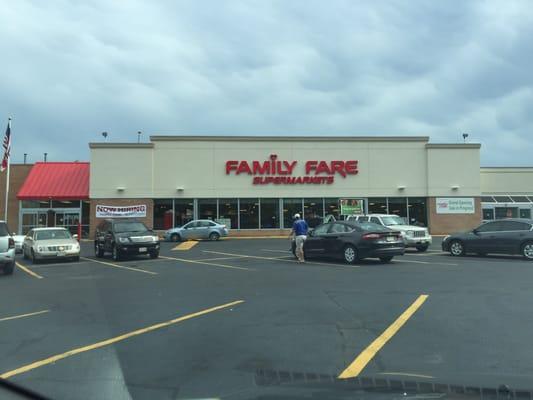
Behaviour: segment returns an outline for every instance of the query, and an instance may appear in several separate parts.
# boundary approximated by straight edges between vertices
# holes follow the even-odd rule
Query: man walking
[[[308,229],[309,229],[307,224],[305,220],[301,219],[300,213],[299,215],[298,213],[294,215],[294,221],[291,233],[292,237],[294,234],[295,246],[295,252],[299,263],[305,262],[303,248],[305,241],[307,238]]]

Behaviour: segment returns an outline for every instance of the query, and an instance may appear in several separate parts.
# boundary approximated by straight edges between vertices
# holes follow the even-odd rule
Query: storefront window
[[[225,225],[230,229],[238,229],[238,199],[219,199],[219,204],[218,217],[217,221]]]
[[[154,199],[153,221],[153,225],[154,229],[159,230],[164,230],[171,229],[173,224],[173,220],[172,199]]]
[[[217,217],[217,199],[198,199],[198,219],[204,219],[215,220]]]
[[[23,200],[21,203],[22,208],[50,208],[50,201],[46,200],[38,201],[40,200]]]
[[[388,198],[388,207],[389,209],[388,213],[397,215],[403,218],[407,218],[407,198],[398,197]]]
[[[309,227],[313,228],[322,223],[324,214],[323,199],[321,198],[305,198],[304,201],[304,217],[309,226]]]
[[[387,199],[385,198],[369,198],[368,201],[368,213],[371,214],[387,214]]]
[[[175,199],[174,204],[175,226],[181,226],[194,219],[194,203],[192,199]]]
[[[288,229],[292,228],[293,222],[293,218],[294,214],[298,213],[303,216],[302,203],[302,198],[289,198],[287,199],[283,199],[283,218],[284,228]]]
[[[250,199],[240,199],[240,229],[259,229],[259,201],[255,198]]]
[[[531,209],[520,209],[520,218],[525,218],[530,219],[531,217]]]
[[[482,210],[483,214],[483,220],[493,220],[494,218],[494,209],[488,209],[486,208]]]
[[[514,207],[496,207],[495,210],[495,215],[496,219],[515,218],[518,216],[518,208]]]
[[[274,198],[267,198],[263,199],[260,199],[261,215],[261,229],[280,228],[279,207],[279,200]]]
[[[51,208],[79,208],[80,206],[80,200],[52,200],[51,203]]]
[[[422,226],[427,226],[427,219],[426,198],[421,198],[409,197],[408,200],[409,214],[410,224]]]
[[[84,238],[88,238],[89,234],[90,220],[90,201],[86,200],[81,201],[82,207],[82,237]]]
[[[332,217],[339,221],[340,217],[339,198],[326,198],[325,201],[325,218],[326,222],[328,220]]]

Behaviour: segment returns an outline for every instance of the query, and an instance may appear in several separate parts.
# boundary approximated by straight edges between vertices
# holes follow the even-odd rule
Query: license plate
[[[57,256],[59,257],[63,257],[67,254],[64,252],[57,252]]]
[[[387,242],[391,242],[395,241],[395,237],[391,236],[388,236],[386,239]]]
[[[145,247],[140,247],[139,250],[140,254],[141,253],[147,252],[147,248]]]

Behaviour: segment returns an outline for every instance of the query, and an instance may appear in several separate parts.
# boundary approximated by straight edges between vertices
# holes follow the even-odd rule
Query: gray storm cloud
[[[53,160],[88,159],[87,142],[101,140],[100,132],[107,131],[111,141],[135,141],[139,130],[149,134],[324,135],[428,135],[436,142],[462,142],[461,132],[469,132],[471,141],[482,142],[482,165],[529,165],[533,146],[533,8],[528,1],[445,1],[397,1],[375,2],[351,1],[207,1],[129,2],[8,1],[0,9],[0,53],[3,59],[0,77],[0,119],[2,130],[9,114],[13,117],[13,161],[22,161],[22,153],[29,153],[31,160],[40,159],[45,150]]]

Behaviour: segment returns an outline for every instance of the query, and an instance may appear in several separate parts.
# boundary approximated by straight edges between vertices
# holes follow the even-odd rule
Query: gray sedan
[[[80,246],[77,240],[77,235],[72,236],[68,230],[64,228],[34,228],[29,231],[24,240],[22,252],[24,259],[31,258],[34,263],[44,259],[61,258],[69,258],[78,261],[80,256]]]
[[[166,231],[164,235],[165,239],[175,242],[185,240],[194,240],[201,239],[218,240],[222,237],[228,235],[228,230],[225,225],[223,225],[211,220],[193,220],[182,226],[174,228]]]

